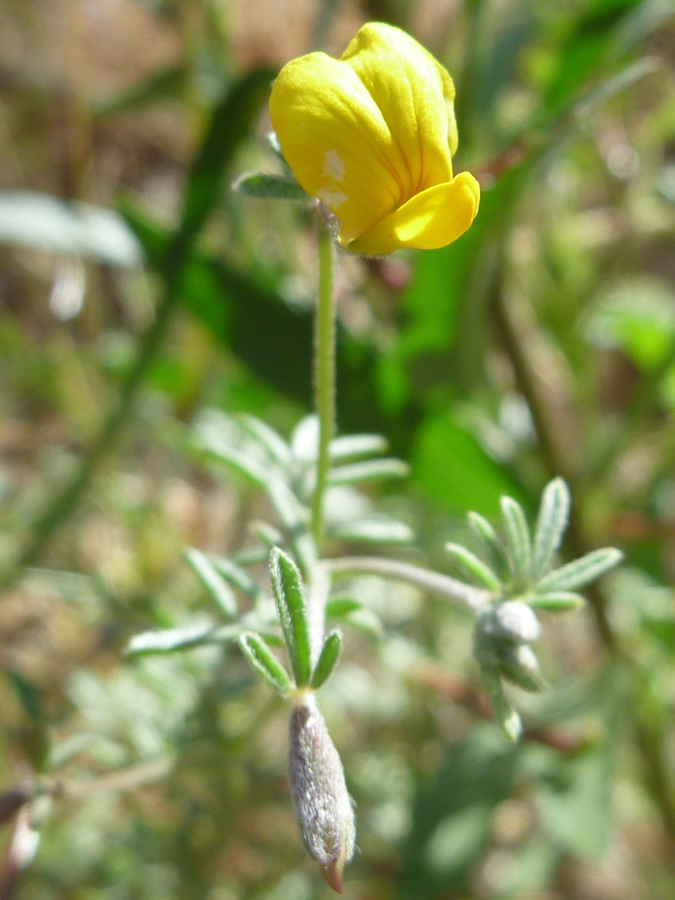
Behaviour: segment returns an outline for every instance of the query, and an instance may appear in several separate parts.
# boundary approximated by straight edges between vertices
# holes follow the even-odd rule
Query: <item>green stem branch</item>
[[[315,321],[314,369],[315,409],[319,423],[319,435],[316,468],[316,479],[312,507],[312,533],[319,552],[323,534],[323,524],[324,504],[330,465],[330,446],[335,430],[335,343],[336,337],[333,263],[333,237],[325,223],[319,219],[318,234],[319,277],[318,297]]]
[[[385,579],[405,582],[421,589],[430,594],[440,596],[467,608],[477,614],[493,597],[493,593],[485,589],[475,588],[449,576],[408,563],[379,557],[344,557],[323,561],[322,565],[333,581],[360,575],[375,575]]]

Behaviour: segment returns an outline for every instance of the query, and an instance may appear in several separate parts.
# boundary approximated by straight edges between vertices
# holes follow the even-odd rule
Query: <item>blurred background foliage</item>
[[[269,512],[259,497],[197,450],[192,425],[208,409],[258,414],[287,436],[311,403],[311,312],[316,281],[312,222],[302,207],[233,195],[228,185],[243,170],[279,171],[267,144],[266,96],[275,70],[289,58],[319,47],[338,55],[363,21],[375,18],[403,26],[446,63],[458,86],[459,166],[479,174],[484,190],[480,215],[467,235],[445,250],[374,260],[338,257],[340,432],[380,430],[412,470],[407,482],[371,492],[380,509],[406,521],[418,537],[406,556],[444,570],[443,542],[468,540],[464,514],[469,508],[493,518],[506,491],[533,511],[542,487],[555,474],[566,478],[575,502],[567,552],[575,555],[608,543],[624,549],[627,563],[591,594],[588,610],[558,617],[541,641],[548,691],[538,700],[517,696],[528,726],[522,744],[510,747],[489,719],[477,684],[466,615],[403,588],[366,581],[363,589],[384,630],[350,631],[339,671],[321,697],[358,808],[360,852],[346,877],[350,897],[615,899],[672,898],[675,892],[674,676],[675,404],[675,5],[670,0],[65,0],[5,0],[0,7],[0,550],[4,591],[0,607],[0,796],[3,898],[293,900],[329,895],[300,846],[286,793],[284,705],[252,677],[239,653],[218,646],[129,660],[123,648],[139,630],[218,622],[218,610],[182,557],[186,545],[228,554],[247,544],[249,522]]]

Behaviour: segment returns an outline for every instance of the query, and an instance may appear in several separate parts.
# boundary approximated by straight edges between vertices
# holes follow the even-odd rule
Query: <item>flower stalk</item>
[[[333,236],[328,226],[318,215],[318,244],[319,278],[314,340],[315,344],[314,351],[315,409],[319,424],[319,434],[316,465],[316,479],[312,507],[312,532],[319,553],[323,535],[324,506],[330,465],[330,444],[335,434],[335,384],[336,376],[335,351],[336,329],[335,321]]]

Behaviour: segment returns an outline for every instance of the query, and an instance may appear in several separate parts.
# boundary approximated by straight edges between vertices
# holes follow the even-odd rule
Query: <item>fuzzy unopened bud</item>
[[[512,645],[502,648],[499,667],[501,674],[513,683],[530,692],[537,692],[542,690],[545,685],[536,656],[532,648],[526,645]]]
[[[481,631],[485,634],[504,641],[512,641],[518,643],[531,643],[539,639],[541,632],[541,627],[534,611],[525,603],[519,600],[508,600],[502,602],[486,611],[478,625]]]
[[[344,865],[353,856],[355,836],[355,821],[353,807],[347,791],[341,760],[328,732],[325,721],[315,702],[313,695],[307,695],[293,705],[289,726],[289,779],[295,814],[304,842],[311,856],[318,862],[327,881],[336,892],[342,893],[342,873]]]

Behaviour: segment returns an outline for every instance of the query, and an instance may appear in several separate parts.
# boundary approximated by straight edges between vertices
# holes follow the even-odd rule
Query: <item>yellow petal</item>
[[[454,113],[455,88],[449,74],[419,43],[398,28],[380,23],[370,23],[361,28],[343,55],[342,60],[348,63],[368,91],[380,111],[400,153],[399,170],[404,178],[404,199],[452,178],[451,156],[457,148],[457,132]]]
[[[350,251],[366,255],[384,254],[400,248],[435,249],[445,246],[460,237],[470,226],[477,212],[480,198],[480,188],[474,176],[467,172],[461,172],[451,181],[434,186],[418,194],[398,209],[386,216],[367,232],[346,245]]]
[[[398,149],[376,103],[351,67],[322,53],[313,53],[287,63],[275,81],[270,100],[270,115],[286,159],[299,182],[309,194],[323,200],[342,222],[341,239],[348,241],[366,231],[389,211],[401,203],[403,195]]]

